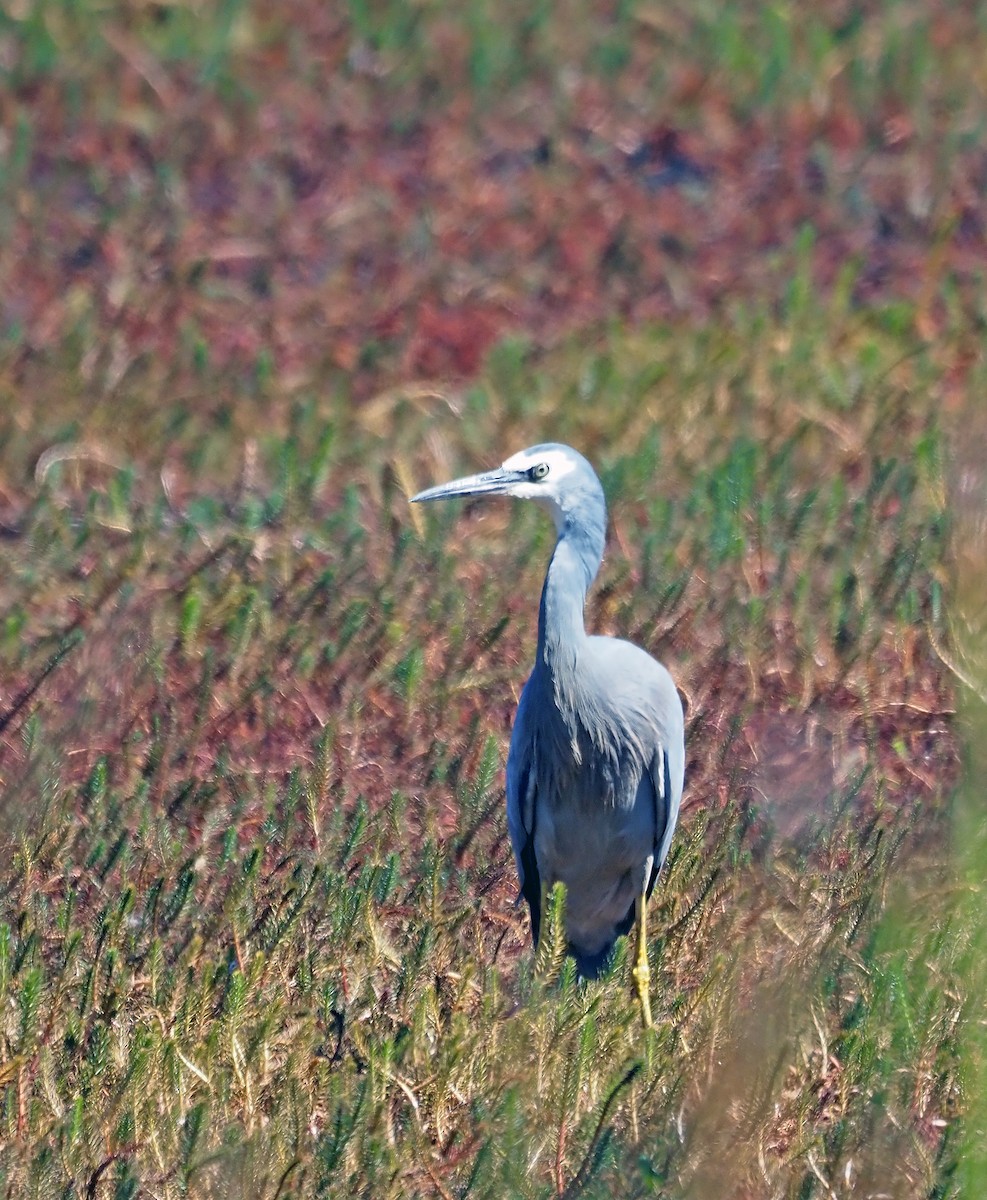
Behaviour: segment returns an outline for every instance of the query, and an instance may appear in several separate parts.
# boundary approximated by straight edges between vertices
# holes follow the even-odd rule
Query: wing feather
[[[650,897],[660,870],[667,856],[678,815],[682,787],[673,788],[669,755],[660,743],[650,765],[649,772],[652,781],[655,809],[655,832],[653,864],[646,895]]]
[[[535,740],[526,734],[525,695],[523,691],[516,718],[507,761],[506,784],[508,828],[514,852],[522,894],[528,906],[531,919],[533,943],[537,946],[539,936],[541,915],[541,880],[534,849],[534,841],[537,824],[537,781]]]

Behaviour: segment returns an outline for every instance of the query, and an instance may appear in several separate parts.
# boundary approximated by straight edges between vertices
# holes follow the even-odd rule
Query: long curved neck
[[[537,663],[545,666],[556,679],[572,670],[578,650],[586,638],[584,623],[584,604],[587,591],[602,562],[604,534],[602,529],[567,523],[561,530],[547,571],[540,602],[538,630]]]

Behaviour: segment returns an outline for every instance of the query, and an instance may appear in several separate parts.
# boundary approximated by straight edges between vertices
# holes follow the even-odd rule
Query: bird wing
[[[537,821],[537,772],[535,766],[536,746],[526,700],[529,694],[527,685],[521,697],[513,728],[506,768],[506,788],[508,828],[515,856],[522,894],[528,905],[531,917],[533,943],[537,946],[541,919],[541,883],[534,847],[534,840]]]
[[[681,784],[677,788],[673,783],[671,765],[668,752],[664,746],[659,744],[653,757],[649,769],[655,805],[655,829],[654,856],[651,874],[646,893],[649,899],[659,872],[667,855],[678,816],[681,797]]]

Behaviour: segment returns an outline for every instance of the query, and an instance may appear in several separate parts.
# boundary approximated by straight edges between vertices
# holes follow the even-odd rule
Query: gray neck
[[[539,614],[537,658],[537,666],[545,666],[557,684],[564,684],[574,671],[576,655],[586,639],[583,614],[586,593],[599,568],[602,559],[604,540],[604,528],[566,522],[562,529],[549,565],[542,592]]]

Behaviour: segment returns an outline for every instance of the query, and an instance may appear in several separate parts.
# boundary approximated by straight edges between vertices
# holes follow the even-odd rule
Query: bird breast
[[[619,806],[622,795],[629,792],[632,800],[644,763],[632,752],[637,740],[620,734],[601,713],[582,704],[578,696],[559,696],[553,688],[536,692],[537,699],[530,709],[539,773],[539,789],[552,808],[559,810],[574,809],[581,814]]]

